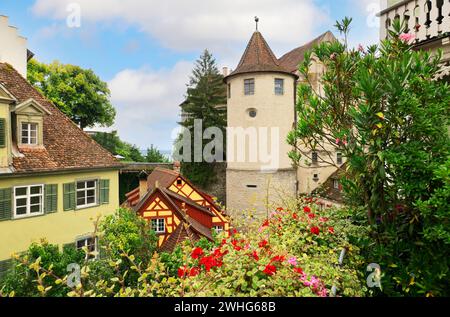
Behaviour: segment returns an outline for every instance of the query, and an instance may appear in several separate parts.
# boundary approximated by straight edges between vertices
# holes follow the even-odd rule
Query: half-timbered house
[[[212,197],[197,188],[177,171],[157,168],[149,176],[141,174],[140,186],[126,195],[127,199],[125,206],[129,207],[151,223],[152,227],[159,237],[159,246],[162,250],[170,252],[181,242],[188,239],[194,242],[202,238],[213,240],[213,232],[229,234],[230,224],[225,212],[217,205]]]

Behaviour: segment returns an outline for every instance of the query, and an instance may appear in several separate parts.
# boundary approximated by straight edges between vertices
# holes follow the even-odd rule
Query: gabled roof
[[[260,32],[256,30],[251,38],[237,68],[228,76],[226,78],[241,74],[259,72],[273,72],[284,73],[292,75],[288,70],[281,65],[264,38]]]
[[[43,134],[44,147],[37,149],[26,149],[20,150],[23,156],[13,158],[13,167],[16,173],[47,172],[69,170],[112,168],[119,168],[123,165],[113,157],[113,155],[103,148],[77,126],[55,106],[43,96],[25,79],[11,66],[5,63],[0,63],[0,84],[8,90],[17,100],[19,104],[31,99],[35,101],[45,109],[49,114],[43,117]]]
[[[209,240],[213,240],[211,230],[186,214],[185,211],[181,210],[178,206],[174,201],[174,199],[179,199],[178,195],[165,188],[158,187],[153,190],[147,193],[140,203],[133,208],[135,212],[138,212],[148,204],[152,196],[159,194],[162,196],[171,207],[174,213],[179,217],[181,221],[189,225],[190,228],[199,234],[209,239]],[[213,216],[209,211],[198,205],[194,203],[192,206],[201,212],[205,212],[212,217]]]
[[[29,99],[15,106],[12,111],[16,113],[20,113],[24,111],[27,108],[31,106],[38,110],[38,112],[39,112],[43,115],[48,114],[46,115],[51,115],[51,112],[44,107],[42,105],[32,98]]]
[[[328,31],[306,44],[303,45],[289,52],[282,56],[279,60],[279,64],[290,72],[294,73],[298,71],[298,67],[300,63],[304,60],[305,53],[313,48],[314,46],[323,42],[328,42],[336,40],[336,39],[332,32]]]

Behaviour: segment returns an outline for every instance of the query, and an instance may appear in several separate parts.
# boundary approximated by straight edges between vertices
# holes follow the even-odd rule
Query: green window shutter
[[[57,207],[58,189],[58,185],[46,185],[45,188],[45,213],[53,213],[57,212]]]
[[[64,211],[76,210],[75,209],[75,183],[69,183],[63,185],[63,199]]]
[[[6,147],[6,120],[4,118],[0,118],[0,148],[2,148]]]
[[[13,260],[11,259],[7,259],[9,260],[0,261],[0,277],[2,277],[11,269],[13,265]]]
[[[12,193],[12,189],[8,188],[9,189],[0,189],[0,221],[9,220],[13,219],[12,218],[12,203],[11,199]]]
[[[100,180],[100,184],[99,191],[100,195],[99,196],[99,200],[100,204],[109,204],[110,181],[108,180]]]

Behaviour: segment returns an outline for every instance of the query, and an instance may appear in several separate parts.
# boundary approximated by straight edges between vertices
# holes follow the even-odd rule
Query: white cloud
[[[176,127],[179,119],[179,109],[178,105],[182,102],[189,76],[193,66],[191,62],[182,61],[178,63],[171,69],[154,70],[144,67],[140,69],[126,69],[120,72],[108,83],[111,91],[112,102],[116,108],[117,114],[116,122],[113,128],[119,131],[121,138],[142,147],[148,147],[151,143],[163,149],[168,149],[168,141],[171,136],[172,129]]]
[[[258,15],[261,19],[260,28],[272,46],[277,48],[282,53],[310,40],[312,36],[317,35],[315,28],[329,23],[328,12],[317,7],[313,0],[207,0],[168,0],[164,1],[156,0],[76,0],[81,7],[82,28],[84,22],[113,22],[120,27],[133,26],[148,34],[159,41],[163,46],[179,51],[197,50],[207,48],[213,51],[221,51],[221,55],[226,56],[231,47],[238,45],[242,49],[242,43],[246,42],[254,29],[253,16]],[[55,19],[64,20],[68,17],[67,6],[75,0],[36,0],[32,9],[34,14],[41,16],[49,16]]]

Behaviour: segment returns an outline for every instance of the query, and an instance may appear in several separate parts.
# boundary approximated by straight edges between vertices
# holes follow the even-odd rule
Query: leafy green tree
[[[151,147],[147,149],[146,160],[147,162],[156,163],[168,163],[170,162],[168,158],[161,153],[157,148],[152,145],[151,146]]]
[[[217,107],[226,104],[226,87],[223,81],[223,76],[219,71],[215,60],[209,51],[205,50],[196,63],[191,76],[187,91],[187,96],[186,100],[181,107],[186,119],[180,123],[183,127],[189,130],[191,134],[191,153],[194,154],[194,140],[195,136],[194,125],[195,120],[201,120],[202,124],[201,136],[197,137],[201,139],[205,130],[212,127],[218,128],[222,131],[222,135],[226,135],[226,110],[222,107]],[[192,154],[189,162],[183,162],[182,167],[182,173],[198,185],[203,186],[207,185],[214,177],[214,168],[212,164],[206,162],[203,157],[202,162],[196,162]],[[222,149],[213,149],[225,153],[225,143]],[[206,144],[204,142],[202,150]]]
[[[139,148],[135,145],[122,141],[118,135],[117,130],[110,133],[106,132],[98,132],[93,135],[93,139],[96,141],[106,149],[115,155],[119,155],[124,157],[124,161],[133,162],[146,162],[146,158],[142,154]]]
[[[334,42],[321,44],[305,55],[305,60],[299,69],[307,80],[298,88],[298,125],[288,138],[288,142],[297,149],[290,154],[295,163],[301,161],[304,147],[316,149],[326,144],[333,146],[347,157],[347,177],[343,180],[346,193],[352,198],[351,204],[359,203],[366,208],[369,223],[373,225],[375,241],[368,256],[375,262],[383,265],[390,289],[384,289],[389,294],[420,294],[439,295],[448,294],[448,266],[449,250],[446,235],[442,233],[440,222],[448,223],[450,218],[448,205],[442,204],[442,198],[448,196],[448,178],[435,177],[436,171],[442,169],[449,157],[450,142],[448,133],[450,94],[449,84],[433,80],[440,68],[441,56],[433,56],[427,52],[413,50],[410,44],[411,35],[405,33],[405,26],[397,19],[387,39],[378,46],[350,50],[346,43]],[[327,68],[322,78],[323,94],[318,94],[309,84],[309,70],[313,57]],[[346,19],[341,23],[336,24],[347,40],[351,19]],[[427,210],[432,203],[433,215]]]
[[[56,61],[50,64],[45,64],[32,59],[28,65],[28,80],[33,85],[60,109],[65,114],[83,129],[96,125],[107,126],[111,126],[114,122],[116,112],[110,102],[110,91],[106,83],[104,82],[90,69],[86,70],[78,66],[62,64]]]

